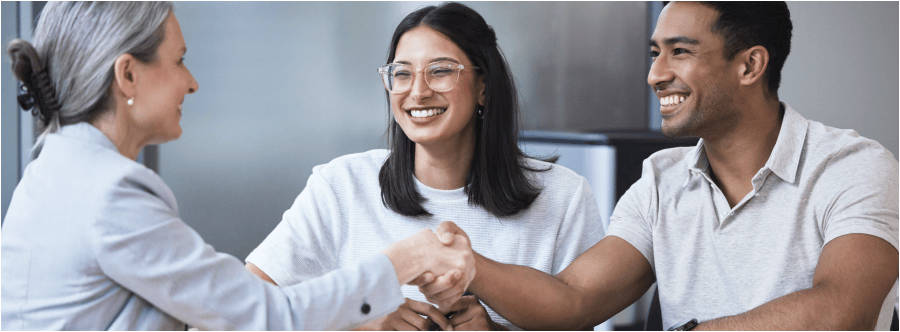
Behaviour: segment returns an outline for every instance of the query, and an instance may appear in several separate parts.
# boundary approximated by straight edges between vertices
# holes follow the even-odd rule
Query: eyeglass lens
[[[451,62],[437,62],[427,65],[424,69],[426,84],[433,90],[439,92],[444,92],[452,89],[458,80],[459,72],[458,65]],[[411,88],[417,74],[417,70],[408,65],[402,64],[389,64],[383,74],[383,79],[388,90],[395,93],[399,93],[404,92]]]

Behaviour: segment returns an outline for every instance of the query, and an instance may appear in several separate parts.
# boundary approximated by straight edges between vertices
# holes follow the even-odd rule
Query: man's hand
[[[456,236],[460,236],[465,238],[466,242],[470,244],[470,240],[467,234],[460,228],[456,224],[451,221],[446,221],[441,223],[435,231],[435,233],[438,238],[443,244],[448,246],[452,245]]]
[[[405,303],[400,306],[395,312],[364,325],[356,330],[401,331],[427,331],[433,322],[437,324],[445,331],[453,331],[453,327],[449,323],[442,312],[430,304],[413,300],[407,298]],[[429,318],[421,317],[425,316]]]
[[[455,331],[498,330],[509,330],[504,327],[492,321],[487,311],[476,297],[471,296],[464,296],[450,307],[450,311],[457,311],[448,321]]]

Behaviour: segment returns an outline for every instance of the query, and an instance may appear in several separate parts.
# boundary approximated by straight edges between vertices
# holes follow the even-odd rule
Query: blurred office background
[[[392,31],[405,15],[429,2],[179,2],[174,5],[188,48],[186,63],[201,86],[197,93],[186,97],[181,125],[185,131],[179,140],[146,150],[142,160],[160,173],[177,197],[182,218],[218,250],[243,259],[273,229],[305,185],[313,167],[343,155],[387,146],[383,134],[389,118],[383,87],[374,69],[385,63]],[[516,79],[524,112],[525,150],[541,155],[559,153],[561,163],[588,177],[598,198],[605,223],[619,193],[628,188],[630,176],[640,171],[632,160],[648,152],[640,147],[690,143],[660,141],[653,131],[659,128],[658,102],[645,83],[649,62],[647,42],[662,4],[657,2],[464,2],[479,12],[494,29]],[[789,2],[794,24],[793,48],[783,71],[781,98],[806,117],[838,128],[850,128],[881,143],[896,156],[898,151],[898,2]],[[28,151],[35,135],[30,114],[18,110],[8,56],[3,55],[2,74],[2,218],[23,168],[30,159]],[[2,2],[2,45],[17,37],[30,40],[33,21],[43,2]],[[637,326],[645,307],[622,313],[604,328]]]

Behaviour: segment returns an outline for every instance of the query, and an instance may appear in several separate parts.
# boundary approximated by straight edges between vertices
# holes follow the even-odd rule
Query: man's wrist
[[[478,253],[473,250],[475,261],[475,269],[476,273],[468,288],[468,292],[474,294],[481,294],[480,289],[481,281],[486,275],[486,271],[490,269],[489,262],[486,258],[482,256]]]

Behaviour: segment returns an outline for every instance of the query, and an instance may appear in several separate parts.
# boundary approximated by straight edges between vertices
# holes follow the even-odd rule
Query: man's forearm
[[[851,310],[842,310],[834,293],[826,286],[798,291],[778,298],[742,314],[724,317],[701,323],[695,330],[873,330],[877,322],[878,312],[876,311],[866,317],[853,317]]]
[[[874,236],[862,234],[848,234],[835,239],[824,246],[813,280],[813,287],[782,296],[745,313],[713,320],[700,324],[699,329],[720,330],[738,329],[743,330],[759,329],[770,330],[871,330],[876,327],[882,305],[897,280],[898,252],[891,244]]]
[[[584,301],[581,294],[556,278],[540,271],[528,267],[498,263],[490,260],[476,253],[476,276],[468,289],[496,312],[517,326],[527,329],[577,330],[585,327],[586,318],[583,313]]]

